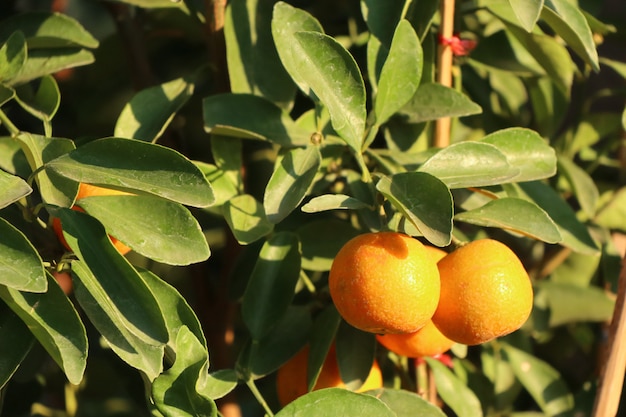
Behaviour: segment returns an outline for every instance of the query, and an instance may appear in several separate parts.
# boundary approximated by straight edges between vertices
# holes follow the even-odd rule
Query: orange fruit
[[[68,295],[73,292],[73,284],[71,276],[69,272],[65,271],[53,271],[52,274],[55,279],[65,294]]]
[[[78,211],[84,211],[80,206],[79,201],[84,198],[94,196],[121,195],[133,195],[130,193],[96,186],[89,184],[81,183],[80,182],[75,204],[71,209]],[[52,219],[52,227],[61,243],[67,250],[71,250],[68,245],[63,235],[60,219],[56,217]],[[120,241],[113,237],[109,236],[112,243],[117,250],[123,255],[129,252],[131,249]]]
[[[445,336],[457,342],[469,345],[477,345],[510,333],[520,328],[530,315],[533,303],[533,291],[530,279],[522,263],[513,251],[502,243],[491,239],[481,239],[469,243],[457,249],[443,258],[438,264],[441,280],[441,293],[438,307],[432,319],[434,323]]]
[[[280,404],[284,406],[292,401],[308,392],[307,381],[307,372],[308,364],[309,346],[307,345],[286,363],[277,370],[276,381],[277,394]],[[333,343],[325,360],[313,390],[335,387],[336,388],[346,388],[345,383],[341,380],[338,362],[337,361],[335,345]],[[373,389],[382,388],[383,384],[382,372],[377,362],[375,360],[367,378],[357,392],[362,392]]]
[[[330,295],[340,315],[351,325],[361,330],[379,334],[415,332],[425,325],[431,318],[437,306],[440,291],[439,274],[436,264],[421,242],[407,235],[395,232],[364,233],[348,241],[337,254],[330,269],[329,280]]]
[[[435,356],[445,352],[451,348],[455,343],[440,332],[431,320],[422,328],[416,332],[410,333],[394,334],[376,335],[377,340],[390,351],[402,356],[413,358],[417,358],[427,356]]]

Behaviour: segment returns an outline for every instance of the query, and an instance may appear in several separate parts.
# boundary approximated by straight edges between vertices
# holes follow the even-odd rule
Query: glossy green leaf
[[[291,109],[295,96],[296,86],[282,65],[274,44],[271,25],[274,2],[268,2],[256,0],[249,0],[237,2],[230,2],[226,10],[224,30],[229,79],[232,93],[249,93],[262,96],[286,110]]]
[[[428,173],[438,178],[451,188],[477,187],[498,184],[509,181],[518,176],[520,172],[519,168],[510,165],[506,156],[495,146],[487,143],[473,142],[458,142],[440,150],[422,164],[419,168],[419,172]]]
[[[4,208],[13,203],[28,195],[33,191],[26,181],[25,181],[19,177],[9,174],[3,171],[0,171],[0,209]]]
[[[117,138],[105,138],[90,142],[46,164],[46,172],[51,171],[78,182],[82,182],[130,191],[138,191],[154,195],[189,206],[204,207],[211,205],[214,201],[212,188],[196,165],[181,154],[167,147],[136,140]]]
[[[329,270],[336,255],[343,245],[349,240],[359,234],[357,230],[347,222],[330,218],[305,223],[295,231],[298,235],[302,246],[302,265],[303,269],[318,271],[327,271]]]
[[[4,388],[11,379],[20,365],[24,360],[34,344],[35,339],[28,327],[14,312],[4,305],[0,306],[0,340],[10,340],[12,343],[0,343],[0,357],[3,359],[0,362],[0,388]]]
[[[428,357],[424,358],[432,370],[437,388],[438,392],[442,399],[454,412],[459,417],[479,417],[483,415],[481,404],[473,391],[449,369],[442,363],[436,359]]]
[[[507,161],[510,166],[519,170],[519,175],[511,179],[516,182],[529,181],[550,177],[556,173],[556,157],[554,149],[537,133],[529,129],[521,128],[508,128],[497,131],[486,136],[478,141],[484,143],[488,143],[497,147],[506,157]]]
[[[163,133],[176,114],[191,97],[195,86],[192,80],[187,78],[178,78],[171,81],[155,86],[147,88],[137,93],[123,108],[116,122],[114,133],[115,137],[131,138],[155,143]]]
[[[4,105],[15,97],[15,90],[2,84],[0,84],[0,106]]]
[[[63,234],[70,248],[83,263],[82,273],[77,272],[81,284],[90,295],[97,300],[98,308],[104,309],[111,315],[115,325],[127,329],[147,344],[161,346],[168,341],[168,334],[162,313],[157,301],[138,273],[126,259],[120,255],[111,243],[102,225],[95,219],[87,214],[69,209],[60,208],[53,210],[52,214],[60,218],[63,230]]]
[[[243,138],[269,141],[283,146],[308,145],[311,132],[306,131],[298,127],[285,111],[267,99],[250,94],[219,94],[206,97],[203,101],[204,126],[206,131],[213,134]]]
[[[239,189],[238,185],[232,181],[232,176],[227,172],[226,172],[214,165],[196,161],[194,163],[199,167],[211,185],[214,193],[215,201],[213,205],[209,209],[219,210],[221,206],[239,194]]]
[[[87,50],[78,48],[49,48],[43,49],[29,50],[28,57],[19,74],[9,81],[11,86],[19,85],[47,75],[55,73],[64,69],[87,65],[93,63],[95,60],[93,53]]]
[[[364,0],[360,2],[361,4],[361,12],[370,32],[372,36],[379,40],[387,49],[391,45],[395,30],[402,17],[403,8],[405,7],[405,0],[389,0],[382,2],[374,0]]]
[[[50,75],[46,75],[41,78],[36,91],[33,91],[33,86],[29,84],[25,84],[16,88],[16,94],[15,98],[22,108],[34,116],[41,120],[49,122],[55,115],[59,107],[61,98],[59,88],[54,77]]]
[[[242,151],[243,147],[242,140],[233,137],[221,136],[213,134],[210,142],[212,155],[216,165],[227,175],[231,183],[238,189],[243,188],[242,168],[243,162],[243,158]]]
[[[501,198],[490,202],[479,208],[461,213],[455,215],[454,220],[486,227],[494,227],[509,230],[548,243],[557,243],[561,241],[561,236],[558,228],[552,219],[540,208],[536,205],[526,200],[515,198]]]
[[[364,83],[359,68],[354,59],[347,50],[332,37],[318,32],[295,32],[292,44],[297,45],[298,53],[292,54],[293,65],[297,67],[298,74],[302,76],[320,102],[328,109],[333,129],[340,135],[353,150],[360,153],[365,130],[366,108],[366,100]]]
[[[383,402],[394,412],[397,417],[412,417],[416,416],[425,417],[446,417],[440,408],[424,399],[417,394],[403,389],[395,389],[383,388],[369,391],[365,393],[375,397]]]
[[[573,161],[564,157],[558,159],[559,170],[565,177],[569,183],[576,198],[581,208],[587,217],[592,218],[595,214],[599,196],[599,191],[592,177],[583,169]]]
[[[587,322],[610,322],[615,306],[615,300],[601,288],[594,286],[582,286],[574,284],[554,282],[550,281],[543,281],[537,284],[537,291],[541,293],[546,297],[550,313],[549,318],[549,326],[554,327],[570,323]],[[584,304],[584,308],[580,307]]]
[[[580,9],[574,4],[566,0],[545,0],[544,6],[541,17],[567,44],[571,48],[596,71],[599,71],[598,55],[592,33],[588,23]]]
[[[321,156],[318,148],[313,145],[303,149],[299,148],[288,151],[275,166],[274,171],[266,186],[263,204],[268,220],[273,223],[278,223],[285,218],[301,203],[314,180],[321,164]]]
[[[353,327],[342,320],[338,329],[335,341],[336,349],[336,355],[341,379],[346,385],[348,389],[355,390],[360,388],[367,378],[372,368],[372,365],[375,358],[377,342],[375,336],[371,333],[362,331]]]
[[[541,11],[545,0],[509,0],[512,8],[520,24],[527,32],[531,32],[540,16]]]
[[[3,21],[0,30],[0,40],[5,39],[12,33],[17,30],[22,31],[28,42],[29,48],[53,48],[74,47],[79,46],[89,48],[97,48],[99,44],[98,40],[91,35],[78,21],[67,15],[59,13],[39,12],[29,12],[15,15],[10,18]]]
[[[272,232],[274,227],[273,223],[269,222],[266,216],[262,204],[249,194],[244,194],[232,198],[224,203],[222,211],[225,219],[229,226],[236,240],[243,245],[251,244]]]
[[[248,363],[250,374],[254,377],[259,377],[267,375],[275,371],[302,348],[307,341],[312,322],[308,308],[300,306],[290,306],[286,313],[269,333],[257,341],[252,341]]]
[[[283,66],[296,84],[305,94],[310,95],[310,86],[305,76],[299,73],[300,69],[297,63],[296,56],[302,53],[298,44],[294,43],[294,32],[303,31],[323,32],[323,29],[318,20],[304,10],[296,8],[282,1],[278,1],[274,6],[271,25],[271,30],[276,49]]]
[[[597,253],[598,249],[586,226],[578,220],[575,213],[569,205],[549,186],[539,181],[533,181],[518,184],[507,188],[508,192],[511,197],[515,197],[526,198],[533,202],[546,212],[549,216],[557,225],[562,238],[560,244],[578,252],[588,254],[592,254]]]
[[[231,369],[222,369],[209,373],[207,379],[204,391],[209,398],[216,399],[222,398],[236,388],[238,381],[237,371]]]
[[[622,187],[613,194],[610,199],[599,211],[595,219],[596,223],[604,227],[617,230],[626,231],[626,187]]]
[[[127,245],[137,252],[156,261],[172,265],[188,265],[206,260],[210,255],[210,250],[200,226],[194,216],[182,205],[156,197],[139,195],[135,196],[121,195],[123,196],[94,196],[81,199],[77,204],[101,222],[109,234]]]
[[[75,148],[74,142],[68,139],[54,138],[49,138],[39,135],[28,133],[21,133],[17,138],[33,172],[38,169],[48,162],[71,151]],[[72,203],[75,197],[77,191],[78,185],[74,182],[54,174],[43,171],[38,173],[35,179],[43,200],[46,203],[65,207],[69,207]]]
[[[329,417],[333,416],[352,417],[396,417],[395,413],[381,401],[369,395],[354,393],[345,389],[335,388],[328,388],[315,391],[305,395],[293,401],[274,416],[279,417]]]
[[[18,75],[26,61],[28,53],[27,54],[26,40],[22,31],[17,31],[12,33],[0,48],[0,81],[10,80]]]
[[[300,254],[299,243],[296,235],[289,232],[280,232],[271,236],[265,243],[262,248],[242,300],[242,312],[243,320],[250,331],[254,340],[259,340],[269,332],[286,312],[294,295],[294,290],[300,274]]]
[[[502,344],[503,352],[517,377],[525,388],[537,403],[546,416],[560,416],[570,412],[574,406],[573,396],[569,391],[568,387],[565,381],[557,371],[547,363],[534,356],[512,346],[507,344]]]
[[[331,347],[335,340],[337,332],[342,321],[342,319],[333,303],[323,309],[315,318],[311,331],[309,346],[310,346],[307,367],[307,388],[310,392],[316,384],[327,356]]]
[[[343,194],[325,194],[313,198],[301,207],[301,211],[308,213],[314,213],[331,210],[344,209],[349,209],[356,210],[370,207],[367,204],[353,197]]]
[[[482,109],[479,105],[471,101],[468,96],[453,89],[441,85],[437,83],[423,83],[408,103],[399,110],[399,114],[406,123],[417,123],[434,120],[444,117],[462,117],[481,113]]]
[[[73,305],[53,278],[48,272],[48,291],[43,293],[22,292],[0,285],[0,297],[21,319],[28,327],[32,333],[64,372],[69,381],[74,384],[78,384],[82,379],[86,366],[88,342],[85,328],[78,314]]]
[[[178,350],[174,364],[154,380],[152,384],[152,398],[157,409],[166,417],[181,417],[185,416],[194,417],[200,416],[205,417],[212,417],[217,416],[217,408],[214,401],[204,392],[205,384],[198,382],[204,381],[208,371],[208,352],[191,331],[183,326],[178,333],[176,344]]]
[[[494,396],[493,401],[497,409],[505,409],[512,406],[520,394],[522,387],[515,375],[509,363],[503,359],[497,346],[490,344],[483,344],[480,357],[482,366],[481,368],[485,375],[493,385],[493,392]]]
[[[423,54],[420,41],[410,23],[406,20],[402,20],[397,26],[390,49],[381,72],[378,84],[378,90],[375,101],[374,109],[376,116],[376,123],[380,125],[387,121],[393,114],[401,108],[413,97],[419,86],[421,78]]]
[[[115,280],[121,276],[111,276],[99,278],[94,275],[85,262],[76,259],[72,264],[74,291],[76,299],[88,318],[114,353],[131,366],[143,372],[149,380],[154,380],[163,370],[164,347],[167,340],[167,329],[162,330],[164,343],[156,345],[145,341],[146,337],[142,335],[137,335],[138,331],[133,329],[126,323],[127,319],[116,304],[124,303],[130,306],[125,308],[140,309],[141,299],[132,306],[133,300],[127,298],[123,279],[119,288],[108,288],[116,285]],[[138,315],[145,314],[144,320],[149,322],[151,314],[139,311]],[[134,278],[139,285],[144,283],[137,274]],[[144,289],[143,297],[151,295],[150,290]],[[113,265],[116,262],[109,259],[109,264]],[[109,239],[102,239],[106,243]],[[104,285],[99,282],[105,280]],[[109,255],[108,250],[104,251]]]
[[[0,284],[16,290],[41,293],[47,290],[47,281],[42,260],[37,250],[24,234],[10,223],[4,219],[0,218],[0,250]]]
[[[422,233],[427,240],[438,246],[446,246],[451,242],[453,207],[452,196],[447,186],[439,179],[427,173],[417,172],[395,174],[389,177],[382,177],[375,187]]]

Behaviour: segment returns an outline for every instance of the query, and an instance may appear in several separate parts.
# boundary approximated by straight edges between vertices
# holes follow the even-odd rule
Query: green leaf
[[[262,204],[249,194],[244,194],[232,198],[224,203],[222,212],[236,240],[243,245],[248,245],[260,239],[273,231],[274,225],[267,220]]]
[[[329,271],[336,254],[346,242],[360,233],[347,222],[330,218],[305,223],[295,231],[298,235],[302,248],[302,268],[315,271]]]
[[[0,84],[0,106],[4,105],[15,97],[15,90],[11,88],[4,85]]]
[[[40,343],[64,372],[69,381],[74,384],[78,384],[82,380],[86,365],[88,342],[85,328],[78,314],[73,305],[53,278],[48,272],[48,291],[43,293],[22,292],[0,285],[0,297],[24,322]]]
[[[382,2],[374,0],[363,0],[361,3],[361,12],[370,32],[372,36],[379,40],[386,48],[390,47],[394,35],[394,31],[401,20],[403,11],[405,4],[405,0],[389,0]]]
[[[376,123],[380,125],[387,121],[393,114],[401,108],[413,97],[419,86],[421,78],[423,54],[419,38],[408,21],[402,20],[397,26],[389,52],[380,75],[374,109],[376,116]]]
[[[423,83],[408,103],[399,110],[399,115],[405,122],[414,124],[438,119],[444,117],[462,117],[481,113],[482,109],[479,105],[471,101],[468,96],[450,88],[437,83]]]
[[[466,384],[457,377],[454,373],[438,360],[429,357],[424,358],[432,370],[434,375],[435,382],[438,392],[442,399],[454,412],[459,417],[479,417],[483,415],[482,408],[480,403],[474,392],[469,389]]]
[[[331,210],[344,209],[358,210],[359,209],[369,208],[370,206],[364,202],[353,197],[343,194],[325,194],[313,198],[301,207],[301,211],[308,213],[314,213]]]
[[[55,73],[64,69],[91,64],[96,60],[93,53],[84,49],[76,48],[53,48],[51,49],[43,49],[29,50],[28,57],[19,74],[12,79],[9,84],[12,86],[23,84],[49,74]]]
[[[7,173],[3,171],[0,171],[0,209],[4,208],[26,196],[32,193],[32,189],[28,184],[28,183],[19,177]]]
[[[194,161],[195,163],[203,173],[211,185],[215,196],[215,202],[208,210],[214,209],[219,210],[221,206],[239,194],[239,187],[237,183],[233,182],[232,175],[227,175],[230,173],[223,170],[214,165],[202,162]]]
[[[427,240],[438,246],[446,246],[451,242],[453,207],[453,203],[450,191],[442,181],[427,173],[415,172],[395,174],[389,177],[382,177],[375,187],[422,233]]]
[[[264,97],[284,109],[288,110],[292,107],[295,96],[296,87],[280,61],[272,36],[271,22],[274,2],[267,2],[256,0],[249,0],[244,2],[230,2],[226,10],[224,29],[226,52],[231,91],[235,93],[250,93]]]
[[[461,213],[455,215],[454,220],[486,227],[495,227],[504,229],[523,234],[523,235],[549,243],[557,243],[561,241],[561,235],[554,221],[540,208],[536,205],[526,200],[515,198],[501,198],[490,202],[479,208]]]
[[[518,184],[507,188],[508,194],[512,197],[518,197],[528,199],[536,204],[547,213],[552,220],[556,223],[562,238],[560,244],[580,253],[591,254],[597,253],[598,249],[586,226],[578,220],[575,213],[572,209],[554,190],[544,183],[537,181],[532,181]]]
[[[598,55],[592,33],[588,23],[584,15],[579,8],[568,0],[545,0],[545,2],[541,17],[584,61],[591,66],[594,71],[599,71]]]
[[[419,172],[427,173],[435,176],[451,188],[477,187],[498,184],[509,181],[518,176],[520,172],[519,168],[510,165],[506,156],[495,146],[487,143],[473,142],[459,142],[442,149],[424,162],[419,168]]]
[[[0,284],[16,290],[41,293],[47,290],[47,281],[42,260],[37,250],[24,234],[4,219],[0,218],[0,250]]]
[[[306,344],[311,326],[312,322],[308,308],[301,306],[290,306],[288,310],[269,333],[257,341],[252,341],[248,363],[250,373],[252,377],[259,377],[267,375],[273,372],[286,362],[293,356]]]
[[[299,146],[308,144],[311,133],[297,126],[287,113],[267,99],[250,94],[218,94],[206,97],[203,101],[204,126],[206,131],[213,134],[243,138],[270,141],[282,146]]]
[[[16,88],[16,94],[15,98],[22,108],[40,120],[48,122],[52,120],[59,107],[61,98],[59,88],[55,79],[50,75],[46,75],[41,78],[36,91],[33,91],[33,86],[29,84],[25,84]]]
[[[204,392],[205,385],[198,382],[205,380],[208,367],[208,353],[206,349],[189,329],[182,327],[178,333],[176,344],[178,350],[174,364],[154,380],[152,384],[152,398],[157,409],[167,417],[181,417],[185,416],[194,417],[199,416],[204,417],[217,416],[217,408],[214,401]]]
[[[39,135],[28,133],[22,133],[16,136],[32,170],[33,171],[37,170],[50,161],[71,151],[75,148],[74,142],[68,139],[54,138],[49,138]],[[50,204],[66,207],[71,205],[77,192],[78,185],[72,181],[68,180],[53,173],[44,172],[39,172],[35,178],[40,193],[44,202]]]
[[[595,219],[595,223],[605,228],[621,230],[622,231],[626,231],[626,186],[619,189],[612,195],[610,200],[599,210]]]
[[[80,283],[91,296],[97,300],[99,308],[105,309],[114,318],[114,325],[126,328],[148,345],[161,346],[168,341],[168,334],[163,317],[157,301],[138,273],[126,259],[120,255],[111,243],[103,227],[97,220],[85,213],[59,207],[51,212],[61,220],[64,236],[69,246],[82,262],[83,267],[78,274]],[[76,273],[73,261],[72,266]]]
[[[82,199],[75,203],[97,219],[102,223],[109,234],[127,245],[137,252],[156,261],[172,265],[188,265],[206,260],[210,255],[210,250],[200,226],[188,209],[177,203],[150,196],[143,196],[120,195],[116,196],[95,196]]]
[[[146,336],[137,336],[138,331],[130,329],[125,322],[127,320],[117,306],[121,302],[127,304],[132,308],[136,308],[139,304],[132,306],[133,300],[127,298],[123,280],[120,288],[107,288],[114,285],[119,276],[113,276],[102,278],[97,278],[84,262],[76,260],[71,263],[74,280],[74,293],[78,302],[91,322],[101,335],[113,352],[129,365],[143,372],[149,380],[154,380],[163,370],[164,347],[165,343],[157,345],[145,341]],[[138,275],[133,277],[138,285],[144,283]],[[152,294],[144,286],[145,295]],[[164,335],[163,339],[167,339],[167,331],[163,330]],[[108,280],[101,286],[100,281]],[[109,264],[116,262],[109,260]]]
[[[367,378],[372,368],[375,356],[377,346],[375,337],[372,333],[364,332],[353,327],[342,320],[339,326],[335,340],[336,348],[336,355],[341,379],[346,385],[348,389],[355,390],[360,388]]]
[[[510,166],[519,170],[519,175],[511,179],[516,182],[529,181],[550,177],[556,173],[556,157],[554,149],[537,133],[529,129],[521,128],[508,128],[497,131],[486,136],[479,140],[479,142],[488,143],[497,147],[506,157],[507,161]]]
[[[382,388],[366,392],[366,394],[372,395],[383,402],[394,412],[397,417],[446,417],[441,409],[425,400],[415,393],[402,389],[396,389]]]
[[[296,84],[306,95],[310,95],[310,87],[305,76],[299,73],[299,66],[296,57],[302,52],[299,45],[295,43],[293,37],[295,32],[304,31],[323,32],[323,28],[317,19],[305,11],[294,7],[282,1],[278,1],[274,6],[271,25],[271,30],[276,49],[283,66]]]
[[[3,359],[0,362],[0,388],[4,388],[15,373],[20,365],[24,360],[34,344],[35,339],[28,327],[17,315],[3,304],[0,308],[0,340],[10,340],[12,343],[0,343],[0,357]]]
[[[590,218],[594,217],[599,197],[599,191],[592,177],[584,170],[573,161],[564,157],[558,159],[559,170],[565,177],[569,183],[576,198],[586,216]]]
[[[383,402],[369,395],[354,393],[345,389],[335,388],[329,388],[314,391],[300,397],[289,404],[274,416],[279,417],[328,417],[332,416],[353,417],[396,417],[395,413],[388,408]]]
[[[12,33],[0,48],[0,81],[9,81],[18,75],[27,59],[27,50],[26,41],[23,32],[17,31]]]
[[[6,39],[8,35],[17,30],[22,31],[28,42],[29,48],[53,48],[74,47],[79,46],[89,48],[97,48],[99,44],[98,40],[91,35],[78,21],[69,16],[60,13],[38,12],[29,12],[15,15],[10,18],[3,21],[0,30],[0,40]]]
[[[222,398],[236,388],[238,381],[237,371],[231,369],[222,369],[209,373],[207,379],[205,387],[203,391],[209,398],[216,399]]]
[[[163,133],[176,114],[191,97],[195,86],[192,80],[187,78],[179,78],[159,85],[147,88],[139,92],[125,105],[120,114],[115,125],[114,136],[142,140],[148,142],[156,142]]]
[[[573,396],[569,391],[567,385],[558,372],[547,363],[525,352],[507,344],[503,344],[502,349],[515,374],[525,388],[537,403],[546,416],[560,416],[572,411],[574,405]]]
[[[212,188],[198,167],[181,154],[167,147],[136,140],[117,138],[105,138],[90,142],[46,164],[46,172],[50,171],[79,182],[89,183],[132,192],[140,191],[186,205],[197,207],[206,207],[214,202]]]
[[[288,151],[275,166],[274,171],[266,186],[263,203],[266,215],[269,221],[276,224],[285,218],[301,203],[314,180],[321,164],[321,155],[317,146],[310,146],[303,149],[299,148]]]
[[[323,309],[315,318],[310,336],[308,361],[307,362],[307,388],[310,392],[316,384],[327,356],[335,339],[337,332],[342,320],[342,319],[333,303]]]
[[[549,309],[549,323],[550,327],[555,327],[570,323],[589,322],[608,322],[611,320],[615,306],[615,300],[611,298],[604,290],[595,286],[582,286],[575,284],[546,281],[537,282],[537,293],[541,293],[546,298]],[[584,308],[580,307],[584,304]]]
[[[531,32],[539,18],[544,2],[544,0],[509,0],[512,8],[520,24],[527,32]]]
[[[297,54],[292,55],[293,65],[297,67],[298,74],[302,76],[320,102],[328,109],[333,129],[338,133],[355,152],[360,153],[364,138],[366,113],[366,99],[364,83],[359,69],[354,59],[347,50],[332,37],[318,32],[295,32],[293,42],[299,50]]]
[[[285,313],[293,298],[295,288],[300,272],[300,256],[299,243],[296,235],[289,232],[280,232],[271,236],[265,243],[262,248],[242,300],[242,312],[243,320],[250,332],[254,340],[259,340],[271,330]]]

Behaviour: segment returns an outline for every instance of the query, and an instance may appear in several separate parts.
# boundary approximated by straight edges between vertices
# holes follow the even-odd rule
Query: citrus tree
[[[618,291],[622,234],[626,229],[623,140],[625,63],[597,52],[615,39],[620,16],[602,14],[603,3],[561,0],[290,1],[121,0],[116,2],[53,3],[53,10],[8,10],[0,26],[0,275],[0,383],[5,415],[322,416],[407,416],[590,415],[602,386],[607,334]],[[435,313],[441,279],[476,267],[479,272],[500,256],[500,248],[458,252],[478,240],[500,241],[524,267],[514,273],[532,282],[532,312],[522,314],[524,322],[483,340],[458,339],[447,332],[440,348],[413,355],[393,347],[380,328],[358,329],[340,315],[328,280],[335,256],[354,237],[390,231],[441,253],[442,267],[420,250],[416,266],[426,268],[437,283],[425,303],[411,302],[399,283],[409,271],[393,266],[373,293],[392,294],[381,303],[389,310],[414,308],[434,330],[455,327],[461,316],[442,327],[436,320],[459,303],[449,301]],[[479,294],[452,287],[449,297],[467,298],[469,309],[488,302],[496,281]],[[498,325],[499,314],[483,308],[480,319]],[[419,329],[410,326],[392,331],[407,334]],[[607,350],[620,342],[612,332]],[[514,288],[510,305],[524,292]],[[464,260],[455,264],[448,252]]]

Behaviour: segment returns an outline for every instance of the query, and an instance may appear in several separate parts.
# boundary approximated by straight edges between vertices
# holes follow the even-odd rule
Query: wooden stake
[[[626,305],[625,301],[626,295],[626,257],[623,257],[621,271],[619,276],[617,297],[613,316],[609,330],[607,362],[604,366],[600,377],[598,391],[595,401],[592,417],[615,417],[618,410],[624,377],[626,369]]]
[[[451,46],[440,43],[438,51],[438,63],[437,82],[447,87],[452,87],[452,70],[453,54]],[[440,36],[444,39],[450,39],[454,33],[454,14],[455,0],[441,0],[441,6],[440,11],[441,17]],[[435,130],[434,146],[442,148],[448,146],[450,142],[450,135],[451,119],[448,117],[436,119]]]

